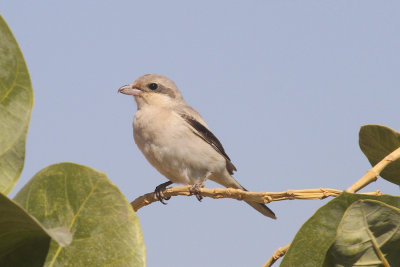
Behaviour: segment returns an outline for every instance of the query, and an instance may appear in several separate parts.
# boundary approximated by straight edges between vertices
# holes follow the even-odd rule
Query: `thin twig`
[[[282,192],[252,192],[229,188],[216,188],[212,189],[202,188],[199,191],[201,196],[217,199],[222,198],[230,198],[238,200],[250,201],[267,204],[273,201],[300,199],[323,199],[330,196],[337,197],[342,191],[340,190],[325,188],[298,190],[289,190]],[[130,203],[135,211],[154,202],[159,201],[154,193],[148,193],[135,199],[135,200]],[[163,191],[164,198],[181,195],[186,196],[191,196],[192,194],[191,190],[192,186],[180,186],[168,188]],[[366,193],[364,194],[381,195],[380,191],[375,191],[377,192]]]
[[[284,247],[281,247],[276,250],[273,254],[270,259],[267,260],[263,266],[264,267],[269,267],[273,265],[279,258],[285,255],[290,245],[291,244],[289,244]]]
[[[400,159],[400,146],[399,148],[395,150],[383,159],[372,168],[366,172],[366,174],[362,177],[355,183],[345,190],[348,192],[351,193],[355,193],[369,184],[377,180],[380,174],[386,166],[395,161],[399,159]]]

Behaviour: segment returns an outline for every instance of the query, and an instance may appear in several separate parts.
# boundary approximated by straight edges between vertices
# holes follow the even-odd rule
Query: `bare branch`
[[[269,267],[273,265],[279,258],[285,255],[287,251],[290,246],[290,244],[289,244],[284,247],[281,247],[276,250],[273,254],[270,259],[267,260],[263,266],[264,267]]]
[[[355,193],[369,184],[377,180],[380,174],[386,166],[400,158],[400,146],[399,148],[395,150],[383,159],[372,168],[366,172],[366,174],[362,177],[355,183],[345,190],[350,193]]]
[[[201,196],[217,199],[222,198],[230,198],[238,200],[250,201],[267,204],[273,201],[300,199],[323,199],[330,196],[337,197],[342,191],[340,190],[325,188],[298,190],[289,190],[282,192],[252,192],[229,188],[216,188],[212,189],[204,188],[199,189]],[[135,211],[154,202],[159,201],[154,193],[148,193],[135,199],[135,200],[130,203]],[[180,186],[168,188],[162,192],[165,198],[181,195],[186,196],[192,196],[191,190],[192,186]],[[365,194],[380,195],[380,191],[369,193]]]

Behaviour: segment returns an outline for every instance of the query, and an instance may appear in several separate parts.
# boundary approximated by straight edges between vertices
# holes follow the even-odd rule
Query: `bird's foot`
[[[163,192],[167,187],[168,186],[170,185],[174,182],[169,181],[164,183],[163,183],[157,186],[154,191],[155,194],[157,199],[163,204],[166,205],[167,203],[163,200],[169,200],[170,198],[171,197],[165,198]]]
[[[193,185],[190,189],[190,193],[194,195],[195,195],[198,200],[199,201],[201,202],[203,198],[200,193],[200,189],[204,187],[204,182],[200,183],[197,183]]]

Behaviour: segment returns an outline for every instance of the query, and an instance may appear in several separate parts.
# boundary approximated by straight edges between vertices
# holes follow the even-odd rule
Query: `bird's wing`
[[[201,124],[208,129],[208,126],[203,118],[195,109],[190,106],[186,104],[182,105],[180,105],[175,109],[180,115],[187,116],[197,121]]]
[[[226,167],[228,171],[232,176],[233,172],[237,170],[226,153],[221,143],[215,135],[205,126],[193,117],[189,115],[180,113],[180,116],[190,125],[193,132],[195,134],[201,138],[206,142],[212,146],[215,150],[225,158],[226,162]]]

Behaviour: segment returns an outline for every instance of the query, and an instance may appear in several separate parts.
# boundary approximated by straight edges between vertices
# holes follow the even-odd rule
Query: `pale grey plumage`
[[[204,183],[207,178],[227,187],[244,189],[231,175],[236,169],[217,138],[210,131],[205,121],[199,113],[185,102],[182,95],[173,81],[164,76],[156,74],[148,74],[138,78],[134,83],[120,88],[119,92],[134,96],[137,103],[138,109],[134,117],[133,125],[135,142],[148,161],[162,174],[174,183],[193,185]],[[246,202],[251,206],[266,216],[276,219],[274,213],[265,205],[253,202]]]

